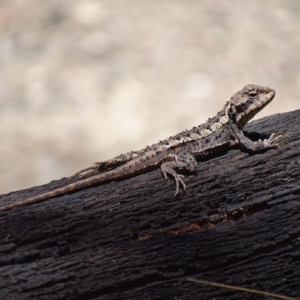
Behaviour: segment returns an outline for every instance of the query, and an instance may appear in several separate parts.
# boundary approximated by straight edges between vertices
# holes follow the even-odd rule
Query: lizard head
[[[233,95],[228,104],[227,108],[229,117],[234,120],[241,130],[247,123],[252,118],[268,104],[272,101],[275,96],[275,91],[270,88],[255,85],[251,84],[245,86],[245,87],[234,95]]]

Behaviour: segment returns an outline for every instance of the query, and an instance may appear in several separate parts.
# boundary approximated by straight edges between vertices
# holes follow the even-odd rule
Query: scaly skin
[[[94,185],[106,183],[112,181],[126,179],[155,169],[160,168],[165,180],[170,176],[174,178],[176,185],[175,196],[178,194],[180,186],[185,190],[186,186],[184,182],[182,173],[195,173],[197,166],[197,161],[219,153],[235,145],[237,145],[249,152],[254,153],[273,148],[279,146],[274,142],[281,136],[275,137],[273,133],[268,140],[254,142],[244,136],[242,130],[247,123],[252,118],[269,103],[275,98],[275,91],[271,88],[254,85],[247,85],[233,96],[225,105],[223,109],[214,117],[203,124],[147,147],[141,150],[123,154],[104,162],[99,162],[90,167],[80,171],[75,174],[71,178],[78,175],[82,178],[75,182],[62,187],[7,206],[0,207],[0,211],[5,211],[13,208],[37,203],[48,199],[77,191]]]

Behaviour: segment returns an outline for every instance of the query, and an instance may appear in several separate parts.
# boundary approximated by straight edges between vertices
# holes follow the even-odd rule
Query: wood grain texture
[[[251,133],[251,139],[266,138],[273,132],[285,135],[280,141],[280,148],[252,156],[237,149],[233,149],[222,155],[198,164],[198,176],[190,176],[185,180],[188,186],[187,193],[173,198],[174,181],[163,184],[160,172],[155,171],[122,181],[97,186],[31,206],[17,208],[0,214],[0,299],[214,299],[262,299],[258,296],[200,285],[186,281],[187,276],[263,290],[299,298],[300,253],[300,110],[272,116],[250,123],[245,131],[263,133],[267,136]],[[66,184],[66,178],[43,186],[0,196],[1,205],[9,204]]]

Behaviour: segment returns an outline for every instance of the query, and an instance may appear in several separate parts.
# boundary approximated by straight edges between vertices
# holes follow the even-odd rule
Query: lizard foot
[[[176,184],[176,188],[174,196],[176,196],[179,192],[179,187],[181,186],[184,192],[186,188],[186,185],[183,180],[184,176],[175,172],[178,171],[181,173],[195,173],[197,166],[197,162],[193,155],[186,151],[184,151],[177,154],[178,155],[173,154],[169,154],[168,157],[168,161],[167,161],[161,165],[161,169],[163,176],[165,180],[166,181],[168,177],[167,174],[171,175],[174,179]]]
[[[67,179],[70,180],[78,176],[80,179],[88,176],[94,175],[97,171],[96,172],[95,167],[90,167],[83,169],[68,177]]]
[[[280,145],[277,143],[273,143],[282,137],[282,135],[275,137],[275,133],[271,133],[273,134],[267,139],[263,140],[264,145],[266,149],[276,148]]]
[[[103,172],[111,170],[121,165],[126,163],[131,160],[137,157],[137,154],[133,152],[129,152],[131,153],[122,154],[114,158],[104,161],[94,163],[95,174],[97,172]]]
[[[179,192],[179,188],[181,184],[183,190],[185,191],[186,187],[186,185],[183,180],[184,178],[184,176],[180,174],[177,174],[175,170],[168,166],[164,165],[162,165],[161,168],[162,173],[165,181],[166,182],[168,178],[167,174],[171,175],[174,179],[176,184],[176,187],[174,196],[177,196]]]

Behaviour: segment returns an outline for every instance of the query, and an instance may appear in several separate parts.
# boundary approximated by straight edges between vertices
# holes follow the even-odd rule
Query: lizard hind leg
[[[93,166],[88,167],[77,172],[68,178],[68,179],[72,179],[77,176],[81,179],[82,178],[96,175],[113,169],[135,158],[136,154],[133,152],[130,153],[122,154],[114,158],[104,161],[94,163]]]
[[[174,196],[176,196],[179,192],[179,188],[181,184],[183,190],[185,191],[186,187],[186,185],[183,180],[184,176],[185,175],[179,174],[176,172],[183,173],[195,173],[196,171],[197,166],[197,162],[193,155],[191,153],[187,152],[180,152],[179,154],[175,155],[176,154],[171,154],[167,157],[171,160],[169,160],[161,165],[161,171],[165,181],[167,180],[168,176],[169,175],[173,177],[175,181],[176,185],[176,188]]]

